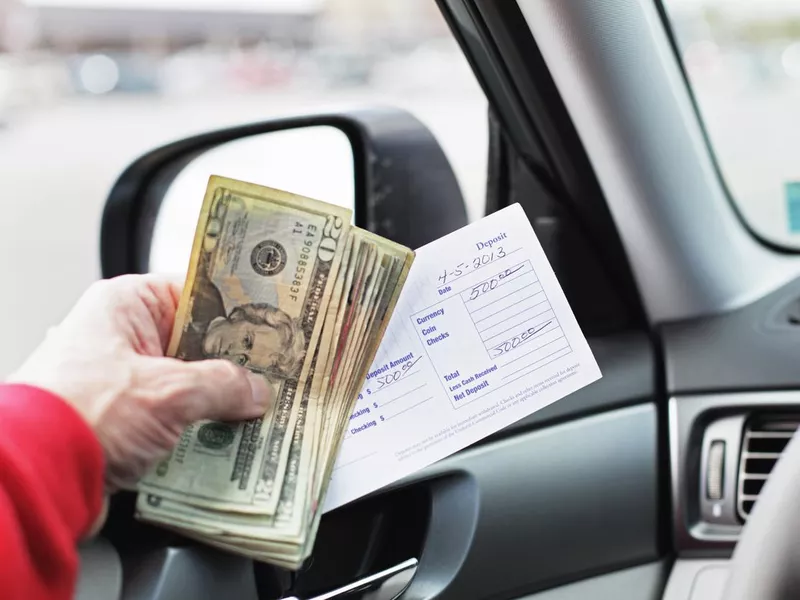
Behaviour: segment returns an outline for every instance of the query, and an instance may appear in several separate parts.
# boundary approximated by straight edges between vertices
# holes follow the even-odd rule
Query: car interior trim
[[[122,563],[118,551],[109,541],[101,536],[82,542],[78,547],[79,569],[74,596],[74,600],[117,600],[121,594],[123,582],[123,574]]]
[[[646,320],[640,296],[618,233],[586,153],[534,40],[516,4],[477,0],[439,0],[440,7],[491,103],[490,136],[492,140],[489,181],[487,192],[487,210],[496,210],[518,201],[530,220],[582,326],[598,332],[621,331],[644,327]],[[590,308],[584,300],[589,293],[601,298]],[[588,262],[590,274],[584,273]]]
[[[556,0],[519,0],[518,4],[536,40],[592,162],[630,258],[649,317],[653,322],[694,317],[743,305],[797,276],[800,263],[767,249],[747,233],[732,210],[712,160],[675,55],[654,3],[635,0],[579,0],[567,3]]]
[[[658,560],[659,487],[656,408],[653,404],[642,404],[576,420],[463,451],[429,467],[396,485],[432,485],[433,507],[424,549],[417,572],[404,598],[418,600],[476,597],[513,598],[618,569]],[[532,460],[532,457],[559,457],[555,460]],[[615,464],[613,478],[607,470],[608,464]],[[437,490],[441,477],[449,484]]]
[[[661,600],[665,580],[669,572],[670,565],[666,559],[608,573],[521,598],[517,600],[619,600],[623,598],[627,600]]]
[[[673,565],[662,600],[723,600],[724,587],[727,580],[729,561],[717,559],[678,559]]]
[[[700,318],[665,323],[660,327],[664,350],[666,385],[671,394],[689,394],[768,390],[800,389],[800,371],[797,367],[797,335],[800,331],[800,280],[795,280],[748,305],[738,309]]]
[[[684,557],[728,558],[741,532],[742,523],[725,518],[724,509],[717,519],[709,519],[702,499],[703,463],[707,454],[703,448],[706,431],[717,423],[734,423],[734,431],[730,435],[721,434],[720,438],[736,439],[725,458],[727,502],[735,502],[736,487],[739,459],[739,444],[746,418],[755,413],[780,412],[800,406],[800,391],[764,391],[750,392],[686,395],[676,395],[669,399],[671,477],[674,542],[678,555]]]

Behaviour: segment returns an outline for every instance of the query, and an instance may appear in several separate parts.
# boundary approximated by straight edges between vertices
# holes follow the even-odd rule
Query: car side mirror
[[[104,278],[130,273],[159,272],[183,273],[187,270],[196,221],[209,175],[216,174],[282,189],[353,208],[355,224],[414,249],[468,224],[466,208],[457,180],[440,146],[424,125],[406,111],[381,108],[281,119],[211,132],[171,143],[147,153],[130,165],[113,185],[104,210],[101,231],[101,265]]]

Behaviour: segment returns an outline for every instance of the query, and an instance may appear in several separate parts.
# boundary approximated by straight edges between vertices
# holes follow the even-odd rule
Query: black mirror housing
[[[195,157],[222,144],[255,135],[325,125],[343,131],[352,146],[355,200],[355,221],[357,225],[412,248],[417,248],[468,224],[466,208],[456,177],[440,146],[428,129],[408,112],[392,108],[376,108],[279,119],[215,131],[180,140],[150,151],[135,161],[121,174],[110,191],[103,214],[101,228],[101,265],[104,278],[125,274],[148,272],[151,241],[158,213],[167,190],[176,176]]]

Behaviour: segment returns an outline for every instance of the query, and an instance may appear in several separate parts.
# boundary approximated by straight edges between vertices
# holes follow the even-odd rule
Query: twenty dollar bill
[[[310,384],[309,371],[342,255],[351,215],[346,209],[273,190],[266,199],[261,187],[213,176],[203,204],[186,285],[180,303],[168,354],[186,360],[222,357],[263,375],[273,388],[274,406],[264,417],[241,423],[199,422],[185,430],[174,452],[141,482],[140,490],[152,495],[219,510],[272,514],[277,506],[302,392]]]
[[[353,407],[413,261],[413,251],[351,225],[350,210],[269,188],[212,176],[205,197],[194,242],[191,264],[167,354],[185,360],[223,358],[263,376],[273,388],[275,404],[263,418],[237,423],[205,421],[188,426],[172,454],[142,480],[136,516],[216,547],[296,570],[312,550],[331,471]]]

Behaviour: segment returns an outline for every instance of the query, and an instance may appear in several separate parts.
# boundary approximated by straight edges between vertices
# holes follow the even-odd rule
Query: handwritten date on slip
[[[328,511],[413,473],[600,379],[601,373],[545,255],[520,205],[513,205],[417,250],[414,264],[359,397],[337,460],[325,505]]]

